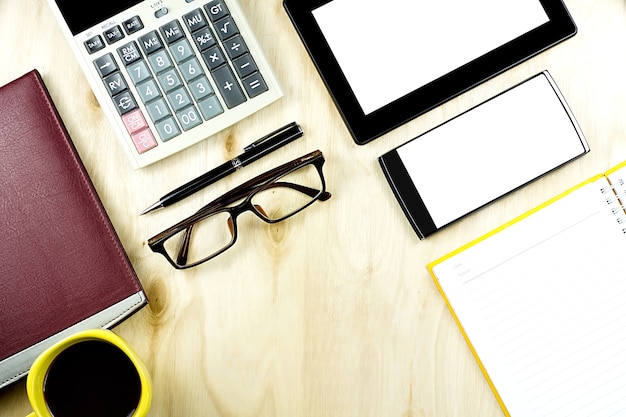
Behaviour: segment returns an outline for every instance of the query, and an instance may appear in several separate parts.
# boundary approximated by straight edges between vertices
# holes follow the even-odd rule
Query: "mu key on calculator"
[[[283,95],[279,84],[236,0],[161,0],[153,1],[121,0],[89,3],[88,7],[70,0],[47,0],[74,52],[101,106],[114,128],[120,143],[135,169],[149,165],[215,134],[270,104]]]

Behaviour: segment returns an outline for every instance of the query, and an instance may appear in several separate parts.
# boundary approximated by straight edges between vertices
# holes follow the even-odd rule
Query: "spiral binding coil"
[[[623,216],[626,214],[626,205],[622,201],[626,200],[626,189],[619,190],[619,187],[624,187],[624,180],[620,178],[615,185],[612,184],[608,187],[602,187],[600,190],[603,195],[608,193],[612,193],[612,195],[604,199],[606,203],[611,206],[611,210],[612,214],[617,216],[616,220],[619,225],[626,223],[626,217]],[[626,227],[622,228],[622,233],[626,235]]]

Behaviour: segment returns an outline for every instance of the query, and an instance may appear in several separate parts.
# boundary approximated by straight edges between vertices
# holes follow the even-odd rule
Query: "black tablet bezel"
[[[415,118],[529,58],[576,34],[577,28],[566,7],[561,0],[538,0],[548,15],[549,21],[541,26],[446,74],[369,114],[364,113],[314,17],[312,11],[334,0],[283,0],[283,5],[296,30],[327,88],[355,142],[360,145],[367,143],[376,138]]]

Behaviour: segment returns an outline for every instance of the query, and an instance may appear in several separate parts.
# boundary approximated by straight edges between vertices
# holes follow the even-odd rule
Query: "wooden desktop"
[[[578,28],[577,35],[370,143],[359,147],[353,142],[279,0],[239,0],[284,89],[284,98],[214,137],[147,168],[132,170],[45,1],[0,1],[0,86],[35,68],[40,71],[148,295],[150,304],[114,329],[134,347],[151,371],[154,388],[150,416],[413,416],[428,417],[503,416],[503,412],[426,269],[426,264],[587,178],[626,159],[626,51],[626,3],[620,0],[565,0]],[[420,242],[385,181],[376,157],[509,87],[547,68],[561,89],[588,140],[592,152],[533,183],[468,216]],[[247,215],[241,219],[239,241],[228,252],[192,270],[177,271],[146,246],[147,239],[190,214],[210,200],[255,175],[318,148],[326,158],[324,172],[332,199],[316,203],[292,219],[270,226]],[[140,212],[164,193],[239,154],[244,145],[293,120],[302,124],[305,136],[170,208],[140,216]],[[0,416],[25,417],[30,411],[23,380],[0,392]],[[448,191],[465,186],[461,177]]]

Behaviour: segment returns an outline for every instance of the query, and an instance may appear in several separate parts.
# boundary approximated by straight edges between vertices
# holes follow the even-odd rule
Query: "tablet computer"
[[[356,144],[364,144],[380,136],[519,63],[574,35],[578,30],[562,0],[517,0],[504,2],[500,0],[441,0],[433,1],[405,0],[284,0],[283,5],[331,95]]]

